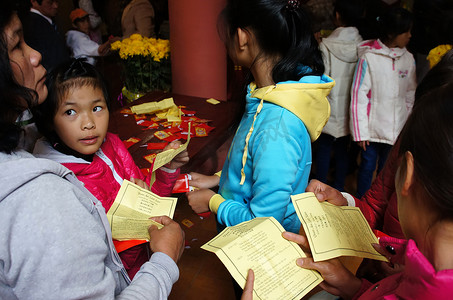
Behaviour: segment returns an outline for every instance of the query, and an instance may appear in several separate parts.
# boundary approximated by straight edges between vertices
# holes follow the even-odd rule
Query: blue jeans
[[[316,179],[327,184],[327,177],[330,167],[331,153],[333,149],[333,157],[335,161],[335,175],[333,187],[341,191],[344,191],[345,178],[346,178],[348,170],[348,147],[350,140],[350,135],[347,136],[336,138],[328,134],[322,133],[317,141],[317,146],[315,162],[316,164]]]
[[[366,151],[362,150],[361,153],[361,160],[358,173],[357,182],[357,197],[360,198],[363,196],[370,187],[372,182],[373,174],[376,169],[376,162],[377,164],[377,172],[378,174],[384,165],[392,146],[388,144],[375,142],[370,142],[370,145],[366,146]]]

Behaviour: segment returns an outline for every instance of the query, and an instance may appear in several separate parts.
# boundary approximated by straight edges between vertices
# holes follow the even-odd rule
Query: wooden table
[[[214,254],[201,249],[200,246],[206,243],[217,234],[215,217],[214,213],[206,218],[202,218],[193,212],[188,203],[185,194],[177,194],[178,202],[173,219],[180,224],[185,233],[186,243],[186,248],[178,264],[180,271],[180,279],[173,287],[169,299],[173,300],[182,299],[192,300],[207,299],[217,299],[221,300],[234,299],[234,294],[231,276],[224,266]],[[187,109],[196,111],[196,117],[212,120],[209,125],[215,127],[207,137],[197,137],[191,138],[188,148],[190,159],[189,163],[182,168],[181,173],[187,173],[191,171],[200,171],[200,167],[208,160],[214,160],[212,170],[205,170],[200,173],[212,174],[222,167],[223,161],[217,161],[216,150],[234,133],[231,129],[232,123],[236,116],[238,104],[231,102],[222,102],[216,105],[208,104],[204,98],[192,97],[155,91],[133,102],[129,106],[152,101],[158,101],[172,96],[176,105],[184,105]],[[133,115],[123,115],[120,108],[111,112],[110,117],[109,131],[118,134],[121,139],[125,140],[131,137],[136,137],[142,140],[128,149],[132,155],[137,165],[141,168],[149,168],[151,164],[142,157],[153,151],[140,146],[150,142],[160,142],[153,134],[157,130],[143,130],[142,126],[137,125]]]
[[[188,147],[190,159],[189,163],[182,168],[183,173],[191,171],[200,171],[200,166],[208,160],[217,160],[216,151],[232,134],[231,125],[236,116],[237,110],[237,104],[233,102],[224,102],[214,105],[207,103],[205,98],[200,98],[175,94],[167,93],[160,91],[154,91],[131,103],[129,106],[140,104],[153,101],[158,101],[172,96],[176,105],[183,105],[188,110],[196,111],[195,117],[212,120],[209,125],[215,127],[207,137],[192,137]],[[142,157],[153,152],[153,150],[148,150],[143,146],[150,142],[161,142],[153,135],[156,130],[161,130],[163,129],[147,130],[143,130],[144,127],[137,125],[133,115],[126,115],[121,113],[121,108],[110,113],[110,118],[109,131],[118,134],[123,141],[133,136],[142,140],[128,149],[132,155],[137,165],[141,168],[148,168],[151,164]],[[207,172],[215,172],[218,170],[207,170]]]

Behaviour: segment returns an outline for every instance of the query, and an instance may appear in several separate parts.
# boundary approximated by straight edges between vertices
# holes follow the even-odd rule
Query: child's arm
[[[406,108],[407,108],[410,113],[411,111],[414,103],[415,95],[415,91],[417,86],[416,75],[416,71],[415,60],[413,64],[409,71],[408,78],[409,81],[406,96]]]
[[[189,180],[190,186],[191,186],[202,189],[207,189],[212,188],[218,185],[221,177],[216,174],[212,175],[204,175],[199,173],[193,172],[189,174],[191,175],[191,179]]]
[[[371,91],[371,80],[366,59],[361,58],[358,62],[353,79],[353,82],[351,90],[350,121],[351,136],[352,135],[354,141],[369,141],[370,137],[368,127],[368,114],[367,110]]]

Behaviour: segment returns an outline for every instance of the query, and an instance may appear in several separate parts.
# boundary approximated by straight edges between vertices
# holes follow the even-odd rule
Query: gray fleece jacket
[[[9,155],[0,152],[0,299],[166,299],[179,276],[177,265],[170,257],[162,253],[154,253],[149,262],[145,263],[131,283],[113,246],[109,225],[102,204],[88,192],[70,171],[60,164],[49,160],[36,158],[23,150]]]

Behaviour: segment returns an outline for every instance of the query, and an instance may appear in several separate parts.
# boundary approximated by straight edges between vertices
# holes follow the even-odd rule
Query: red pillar
[[[218,36],[217,25],[218,16],[226,4],[226,0],[169,0],[170,39],[171,47],[172,79],[172,90],[174,93],[205,98],[214,98],[220,100],[227,100],[227,56],[225,46]]]

